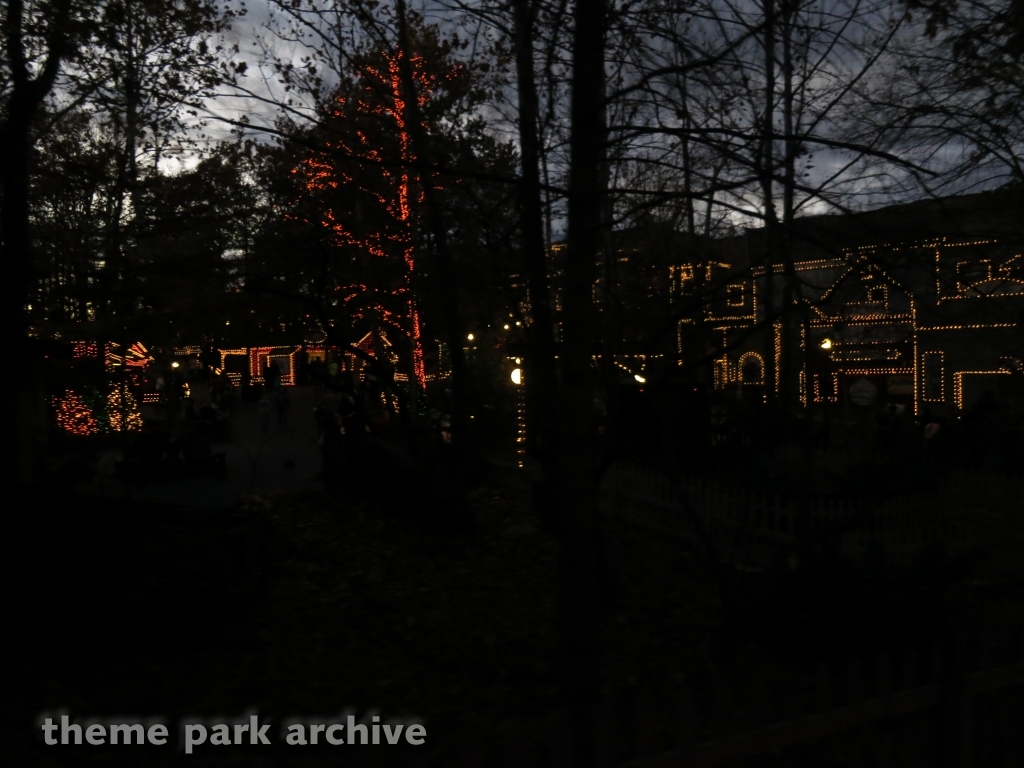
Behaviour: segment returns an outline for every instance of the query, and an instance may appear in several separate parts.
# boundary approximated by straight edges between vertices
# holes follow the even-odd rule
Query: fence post
[[[607,694],[602,697],[598,709],[597,716],[598,720],[597,743],[596,755],[599,768],[614,768],[617,762],[616,757],[617,742],[619,735],[616,730],[617,724],[613,698]],[[552,763],[552,768],[557,764]],[[523,763],[524,767],[529,763]]]
[[[697,709],[693,687],[690,683],[686,682],[677,689],[674,704],[674,710],[671,714],[674,718],[675,743],[678,748],[683,748],[691,746],[697,741]]]
[[[901,688],[912,688],[919,684],[921,671],[920,666],[919,655],[915,647],[911,646],[904,650],[901,667]]]
[[[459,738],[454,741],[456,745],[454,760],[454,765],[458,768],[481,768],[485,763],[484,745],[478,728],[474,728],[468,723],[462,723],[459,732]]]
[[[563,706],[553,712],[548,722],[549,743],[548,766],[572,765],[574,754],[571,739],[572,721],[569,713]]]
[[[499,723],[498,734],[502,762],[510,768],[515,768],[530,764],[531,760],[529,745],[522,739],[522,735],[525,731],[524,722],[521,718],[513,717]]]
[[[639,688],[635,692],[632,702],[635,742],[635,749],[638,757],[648,757],[655,753],[657,748],[656,739],[659,728],[657,707],[651,691],[646,688]]]
[[[750,728],[759,728],[772,721],[773,707],[772,694],[766,659],[763,654],[756,654],[754,658],[754,665],[749,671],[747,678],[747,721]]]
[[[865,693],[864,676],[864,668],[863,661],[859,655],[855,655],[848,660],[846,671],[846,689],[844,692],[847,703],[852,704],[859,703],[863,698]]]
[[[834,701],[834,680],[831,668],[828,663],[824,661],[819,661],[815,669],[815,680],[816,708],[824,712],[831,709]]]
[[[973,768],[974,727],[973,729],[973,698],[966,682],[967,667],[964,656],[965,648],[960,638],[956,638],[952,644],[951,651],[941,671],[940,683],[943,689],[942,708],[942,748],[943,768]]]
[[[891,764],[891,734],[892,726],[888,720],[884,719],[868,723],[862,730],[861,734],[860,756],[860,762],[854,764],[876,768],[888,768]]]
[[[891,693],[893,688],[892,673],[892,660],[890,654],[884,651],[879,651],[876,655],[873,664],[873,688],[876,696],[883,697]]]

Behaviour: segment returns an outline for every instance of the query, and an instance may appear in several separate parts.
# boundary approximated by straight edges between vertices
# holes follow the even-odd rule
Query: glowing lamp
[[[505,329],[503,330],[509,330],[510,326],[508,324],[504,324],[503,328]]]
[[[517,386],[521,384],[522,380],[522,372],[521,368],[515,368],[511,373],[511,379],[513,383]]]
[[[821,349],[827,350],[832,348],[833,344],[832,339],[826,338],[821,341],[820,346]]]
[[[173,368],[177,368],[181,366],[180,365],[179,362],[175,361],[174,360],[171,364],[172,369]]]
[[[475,337],[473,333],[469,333],[467,337],[467,340],[471,342],[475,340]]]
[[[634,378],[638,383],[642,384],[646,383],[646,378],[639,374],[634,374]]]

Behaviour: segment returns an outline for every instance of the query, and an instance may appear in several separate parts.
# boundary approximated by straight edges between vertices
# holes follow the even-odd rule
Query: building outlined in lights
[[[879,402],[902,404],[913,411],[958,412],[969,408],[1024,368],[1024,192],[1003,191],[924,201],[853,215],[799,218],[789,239],[797,294],[788,334],[769,312],[781,308],[784,265],[779,258],[767,259],[764,229],[747,230],[743,235],[714,241],[715,269],[728,272],[716,295],[704,305],[704,323],[712,327],[721,353],[714,362],[714,387],[720,389],[766,384],[778,392],[782,345],[788,343],[801,347],[793,367],[799,377],[795,387],[803,404],[843,403],[853,383],[866,378],[874,387]],[[683,263],[669,269],[676,291],[685,292],[695,265]]]

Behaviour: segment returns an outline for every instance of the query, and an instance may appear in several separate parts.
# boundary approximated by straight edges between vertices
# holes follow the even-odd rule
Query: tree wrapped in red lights
[[[331,252],[330,275],[321,286],[329,319],[342,315],[355,333],[382,332],[403,340],[400,364],[421,389],[425,387],[424,341],[425,326],[419,299],[424,272],[421,253],[428,238],[424,224],[425,183],[440,188],[437,179],[427,177],[417,156],[411,122],[415,113],[421,121],[419,136],[432,135],[434,125],[445,119],[445,112],[466,93],[466,74],[459,66],[446,63],[448,50],[435,39],[428,40],[432,56],[398,50],[364,57],[356,66],[352,78],[341,84],[323,110],[322,127],[313,138],[320,147],[303,153],[291,171],[300,192],[285,217],[319,232],[319,243]],[[402,68],[407,66],[414,82],[416,108],[411,110]]]

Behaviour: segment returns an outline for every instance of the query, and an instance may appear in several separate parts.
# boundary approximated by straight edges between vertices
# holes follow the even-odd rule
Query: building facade
[[[716,348],[713,383],[716,390],[738,389],[762,397],[779,392],[788,373],[801,404],[891,403],[919,414],[924,410],[953,413],[967,410],[985,398],[1000,397],[1024,372],[1024,191],[999,191],[893,206],[858,215],[803,217],[769,249],[764,229],[748,230],[742,235],[713,242],[714,257],[699,264],[681,263],[669,269],[674,291],[685,296],[699,269],[709,291],[701,319]],[[687,326],[693,318],[680,321],[680,360],[685,354]],[[791,364],[782,362],[787,350]]]

